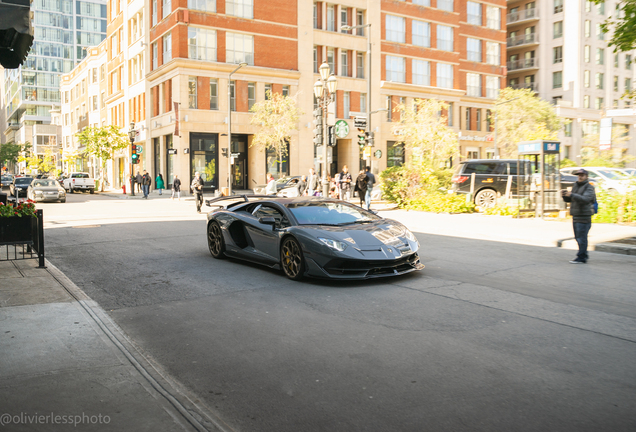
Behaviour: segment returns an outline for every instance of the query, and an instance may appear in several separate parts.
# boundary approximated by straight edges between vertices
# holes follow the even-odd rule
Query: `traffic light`
[[[132,164],[136,164],[139,163],[139,155],[137,152],[137,145],[133,144],[132,145],[132,153],[131,158]]]
[[[328,129],[327,134],[328,132],[328,137],[327,144],[332,147],[336,145],[336,143],[335,130],[334,132],[335,127],[331,126],[326,129]]]
[[[364,128],[358,128],[358,136],[357,134],[358,139],[358,143],[361,148],[365,146],[366,142],[366,133]]]
[[[221,148],[223,158],[224,157],[228,157],[228,148]]]
[[[367,133],[366,134],[366,142],[367,146],[372,147],[374,146],[374,132],[369,132]]]
[[[323,121],[322,110],[319,108],[313,112],[314,118],[313,122],[316,127],[313,131],[314,137],[313,143],[316,145],[321,145],[323,141],[322,130],[323,132]]]

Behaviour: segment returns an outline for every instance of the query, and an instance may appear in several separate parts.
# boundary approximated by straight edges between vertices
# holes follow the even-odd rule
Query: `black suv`
[[[508,178],[509,174],[512,176],[511,193],[512,197],[517,195],[518,159],[476,159],[461,162],[456,168],[452,180],[453,185],[452,189],[454,193],[469,194],[471,186],[471,174],[475,173],[474,197],[473,199],[475,204],[481,208],[495,206],[498,196],[505,195]],[[576,176],[561,174],[561,189],[566,189],[572,186],[577,179]],[[529,161],[524,161],[527,165],[525,172],[530,173],[535,172],[534,167],[534,163]]]

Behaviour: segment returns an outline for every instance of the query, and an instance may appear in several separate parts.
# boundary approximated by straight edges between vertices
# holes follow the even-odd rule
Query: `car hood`
[[[346,243],[362,251],[371,250],[377,250],[383,245],[396,247],[397,248],[408,245],[408,241],[406,237],[407,228],[395,221],[383,219],[378,221],[367,223],[338,226],[299,226],[305,231],[315,237],[328,238]]]

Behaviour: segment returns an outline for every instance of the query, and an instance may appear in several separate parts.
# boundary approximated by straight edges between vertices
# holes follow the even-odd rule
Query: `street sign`
[[[177,149],[168,149],[168,155],[176,155],[177,153]]]
[[[342,139],[347,137],[349,133],[350,130],[349,125],[345,120],[338,120],[335,125],[335,134],[337,137]]]
[[[241,153],[232,153],[231,156],[233,158],[238,158],[240,154]]]
[[[636,115],[636,109],[630,108],[626,108],[628,109],[612,109],[606,110],[606,116],[611,117],[625,116],[629,116]]]
[[[613,119],[610,117],[605,117],[600,120],[599,139],[599,150],[610,150],[612,142],[612,137]]]
[[[374,153],[375,158],[379,159],[380,158],[382,157],[382,151],[380,150],[376,150]]]
[[[365,147],[363,153],[363,159],[367,160],[370,159],[371,155],[371,149],[369,147]]]
[[[365,117],[354,117],[354,127],[364,129],[366,129],[367,125],[367,118]]]
[[[143,147],[140,145],[136,145],[136,152],[140,154],[143,153]]]

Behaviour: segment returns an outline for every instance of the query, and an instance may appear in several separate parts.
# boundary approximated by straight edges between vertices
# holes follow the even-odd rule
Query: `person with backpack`
[[[200,172],[195,172],[195,176],[191,184],[191,189],[195,197],[197,213],[201,213],[201,209],[203,202],[203,190],[204,182],[200,176]]]
[[[172,195],[171,199],[174,200],[175,194],[176,194],[179,201],[180,201],[180,194],[181,182],[177,175],[175,174],[173,181],[172,190]]]
[[[151,178],[150,176],[146,170],[144,170],[144,173],[142,177],[142,187],[144,196],[143,198],[147,199],[149,195],[150,190],[150,186],[152,182]]]
[[[358,196],[360,200],[360,207],[364,207],[364,204],[368,185],[367,187],[368,178],[364,170],[360,170],[360,172],[356,179],[355,187],[354,191],[358,193]]]
[[[592,223],[591,219],[597,208],[595,190],[588,180],[588,172],[584,169],[580,169],[572,173],[578,176],[578,180],[573,186],[571,191],[563,190],[561,192],[564,201],[570,203],[570,213],[573,218],[573,227],[574,233],[579,249],[576,258],[569,262],[573,264],[585,264],[589,258],[587,250],[588,246],[588,236]]]

